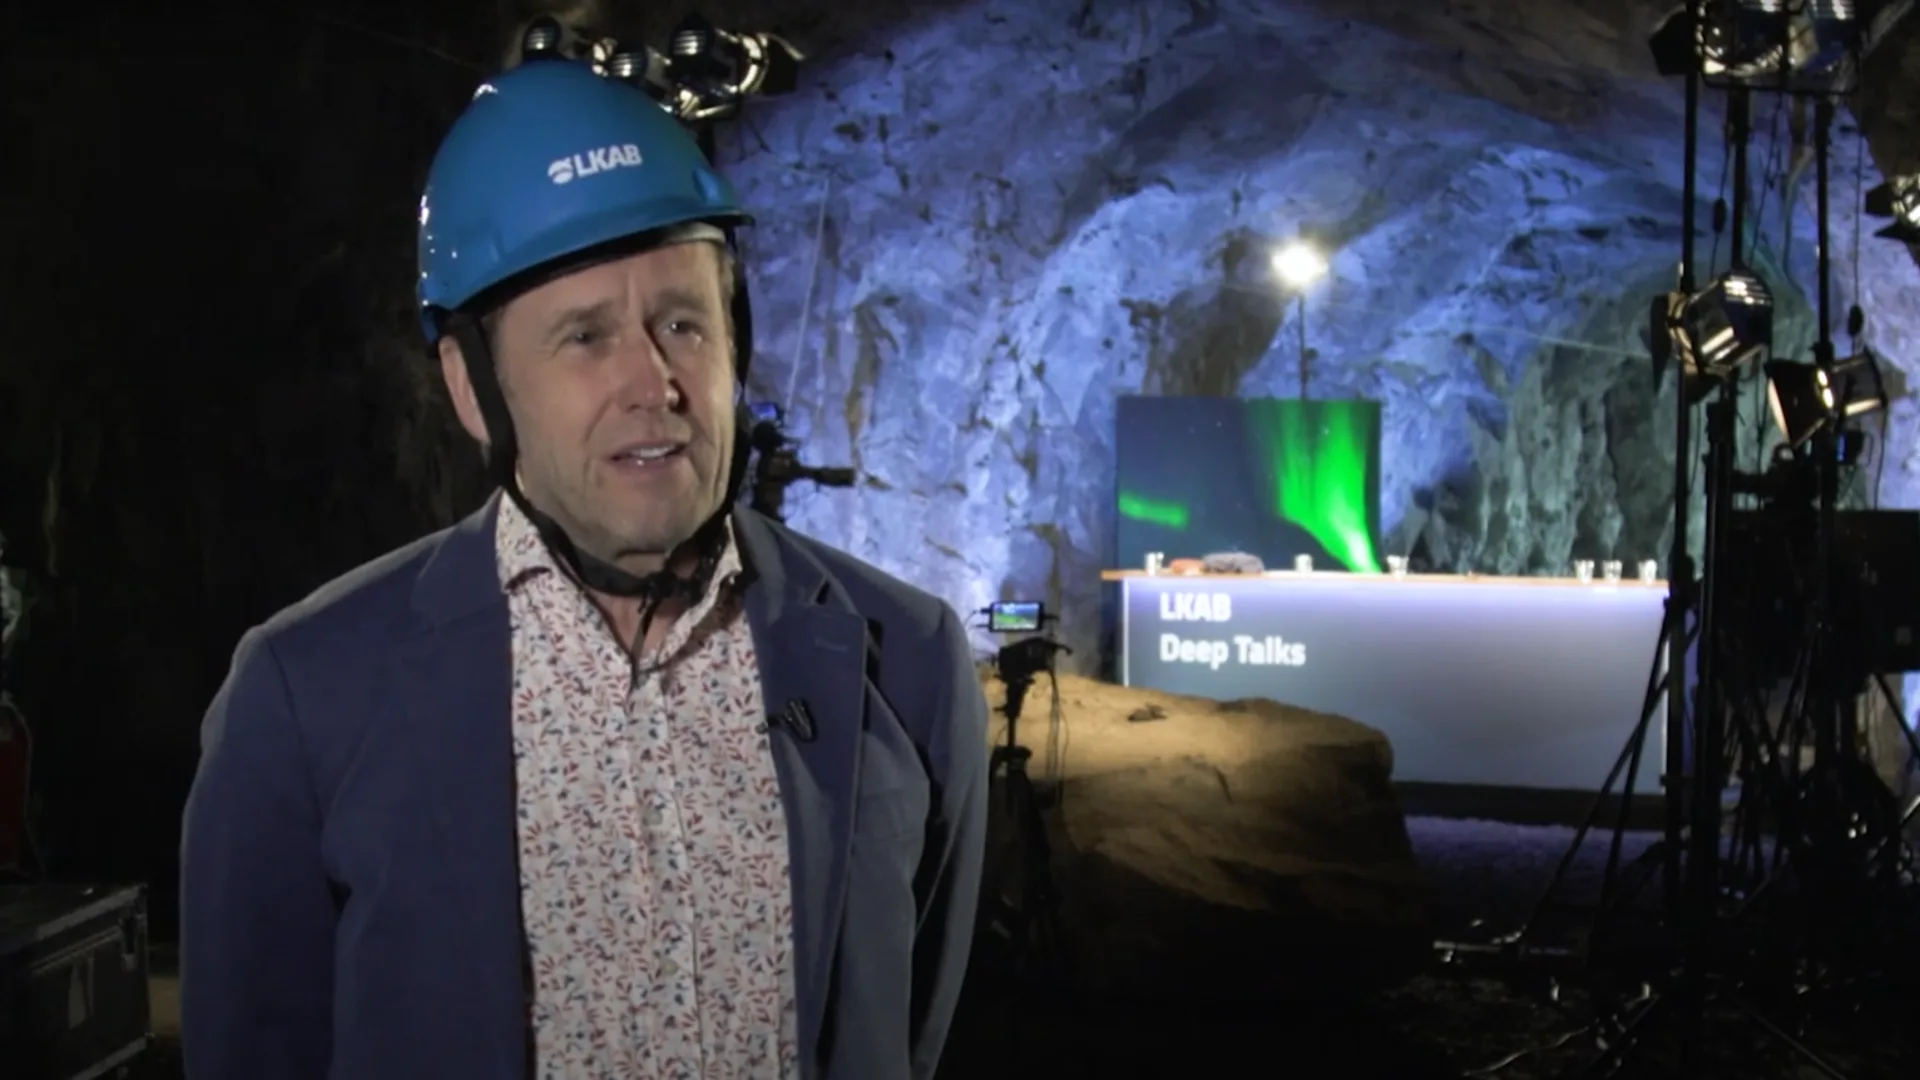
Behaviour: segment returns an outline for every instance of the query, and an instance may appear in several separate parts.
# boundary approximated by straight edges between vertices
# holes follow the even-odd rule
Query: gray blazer
[[[190,1080],[521,1080],[529,1067],[510,731],[510,632],[493,550],[497,500],[462,523],[352,572],[246,634],[203,726],[203,753],[184,819],[181,960],[184,1052]],[[839,552],[743,509],[735,527],[752,580],[745,597],[770,714],[805,701],[812,724],[775,723],[774,747],[790,832],[800,1042],[806,1080],[928,1080],[934,1073],[962,984],[975,916],[984,846],[987,712],[962,624],[948,605]]]

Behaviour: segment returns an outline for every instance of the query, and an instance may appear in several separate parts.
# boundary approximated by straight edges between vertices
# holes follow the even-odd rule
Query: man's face
[[[530,501],[558,523],[582,550],[636,573],[650,572],[712,515],[724,499],[734,440],[734,370],[720,252],[708,241],[670,245],[582,270],[524,293],[502,308],[492,340],[494,359],[518,441],[521,488]],[[441,363],[464,427],[483,442],[487,433],[456,345],[442,342]]]

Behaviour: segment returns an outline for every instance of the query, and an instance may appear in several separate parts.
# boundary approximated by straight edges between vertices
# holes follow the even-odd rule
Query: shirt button
[[[669,959],[662,962],[661,967],[661,973],[668,978],[676,977],[680,971],[679,965],[674,961]]]
[[[657,809],[653,808],[649,808],[644,811],[643,819],[646,825],[650,827],[659,827],[662,823],[664,819],[662,813]]]

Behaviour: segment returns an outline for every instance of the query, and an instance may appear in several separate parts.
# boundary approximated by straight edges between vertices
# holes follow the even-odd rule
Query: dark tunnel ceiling
[[[969,0],[838,0],[712,0],[708,2],[629,0],[497,0],[492,14],[503,44],[501,60],[509,56],[516,27],[539,15],[552,14],[574,26],[593,27],[608,35],[658,42],[683,15],[696,10],[722,24],[747,29],[777,29],[789,35],[818,62],[855,43],[883,40],[891,26],[931,11],[964,6]],[[1674,0],[1482,0],[1476,3],[1456,3],[1451,0],[1292,0],[1292,6],[1318,9],[1328,16],[1367,21],[1416,38],[1433,21],[1459,17],[1498,26],[1505,11],[1551,2],[1589,20],[1619,29],[1623,48],[1617,59],[1623,73],[1654,75],[1652,61],[1642,43],[1651,30],[1679,6]],[[1878,168],[1886,175],[1920,174],[1920,11],[1903,19],[1869,59],[1851,110],[1866,134]],[[1199,14],[1211,5],[1211,0],[1167,0],[1185,3]],[[1101,0],[1071,0],[1071,7],[1099,8]]]

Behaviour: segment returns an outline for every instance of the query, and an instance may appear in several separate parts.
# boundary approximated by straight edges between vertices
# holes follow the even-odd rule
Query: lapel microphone
[[[770,726],[785,727],[799,743],[812,743],[816,735],[814,720],[808,705],[803,699],[790,699],[781,710],[770,717]]]

